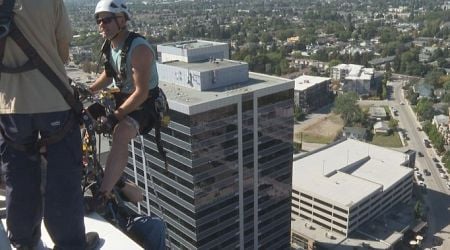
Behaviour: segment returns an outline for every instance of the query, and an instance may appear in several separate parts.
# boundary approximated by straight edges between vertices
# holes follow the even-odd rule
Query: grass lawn
[[[394,133],[388,136],[382,135],[374,135],[371,143],[375,145],[386,147],[392,147],[396,148],[399,147],[403,147],[399,136],[398,133]]]
[[[308,134],[304,133],[302,138],[304,142],[311,143],[328,144],[332,142],[334,140],[335,136],[323,136],[315,134]],[[297,134],[295,138],[300,139],[300,134]]]

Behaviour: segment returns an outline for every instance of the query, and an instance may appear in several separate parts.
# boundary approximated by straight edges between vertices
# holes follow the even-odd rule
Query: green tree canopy
[[[361,109],[357,104],[358,97],[356,93],[352,92],[348,92],[350,93],[345,93],[336,97],[334,108],[333,111],[336,113],[341,115],[341,117],[346,125],[353,125],[356,123],[362,122],[364,117],[364,114]]]
[[[433,118],[434,114],[433,103],[430,99],[426,98],[422,98],[418,100],[416,107],[416,111],[419,118],[419,120],[423,121],[424,120],[430,120]]]

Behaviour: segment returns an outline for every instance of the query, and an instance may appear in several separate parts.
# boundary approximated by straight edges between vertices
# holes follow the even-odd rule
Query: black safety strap
[[[155,133],[155,142],[157,146],[158,151],[162,158],[164,162],[165,166],[165,170],[168,171],[168,164],[167,160],[166,151],[164,150],[161,138],[161,130],[160,132],[161,127],[161,123],[158,119],[155,123],[154,127]]]
[[[16,43],[28,57],[29,61],[24,65],[32,64],[34,68],[38,69],[52,84],[61,94],[66,101],[73,110],[75,114],[80,115],[83,108],[82,103],[76,100],[74,94],[69,89],[64,81],[59,78],[56,74],[50,67],[41,57],[28,41],[23,34],[17,27],[14,22],[11,22],[10,29],[9,37],[15,41]],[[0,68],[0,72],[8,72],[3,70],[8,68],[3,65]],[[21,72],[20,70],[15,73]]]
[[[126,65],[127,59],[127,55],[132,43],[135,38],[140,37],[145,38],[137,33],[133,32],[129,32],[129,34],[126,39],[120,54],[121,59],[121,63],[119,68],[119,72],[116,72],[112,66],[111,57],[111,43],[109,40],[105,40],[102,46],[101,50],[104,56],[105,61],[104,66],[105,72],[108,77],[113,77],[115,81],[119,88],[121,88],[120,84],[127,79]]]
[[[24,144],[20,144],[10,140],[6,135],[4,131],[0,127],[0,134],[7,144],[13,148],[18,151],[26,152],[32,154],[38,152],[44,146],[55,143],[62,139],[66,133],[67,133],[73,128],[73,124],[77,121],[76,116],[71,112],[67,121],[62,128],[55,132],[49,137],[41,138],[35,143]]]
[[[12,10],[15,3],[15,0],[4,0],[0,13],[0,77],[2,73],[19,73],[35,69],[38,69],[61,94],[74,112],[62,128],[49,137],[40,139],[37,143],[28,145],[18,144],[12,141],[7,138],[4,131],[0,128],[0,132],[4,140],[12,147],[20,151],[33,152],[43,146],[54,143],[62,139],[67,132],[72,129],[73,123],[76,122],[76,118],[80,116],[83,109],[83,104],[75,98],[75,96],[66,85],[42,58],[17,27],[13,19],[13,14]],[[10,37],[22,50],[29,58],[26,63],[18,67],[8,67],[3,64],[3,60],[6,44],[6,37]]]

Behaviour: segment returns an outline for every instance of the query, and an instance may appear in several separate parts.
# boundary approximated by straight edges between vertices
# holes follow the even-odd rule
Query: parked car
[[[439,162],[440,161],[436,158],[434,157],[431,159],[435,162]]]

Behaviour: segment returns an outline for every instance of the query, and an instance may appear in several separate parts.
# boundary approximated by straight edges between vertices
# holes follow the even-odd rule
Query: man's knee
[[[127,143],[138,134],[135,127],[127,121],[125,119],[119,122],[114,130],[113,135],[113,141],[125,142]]]

